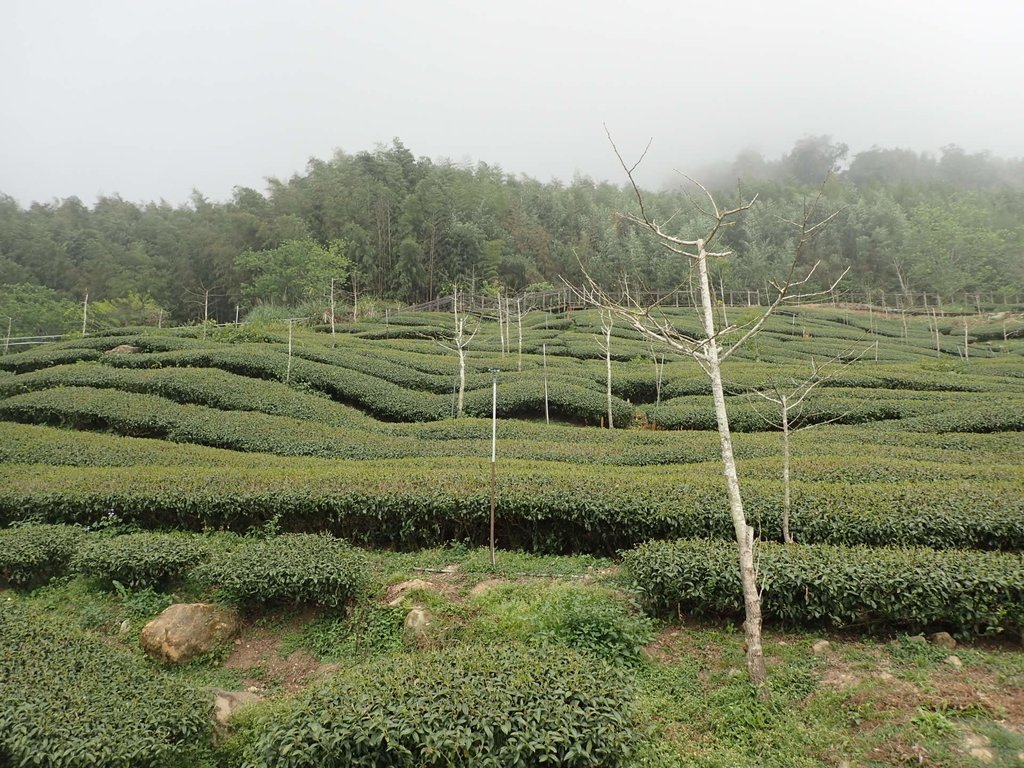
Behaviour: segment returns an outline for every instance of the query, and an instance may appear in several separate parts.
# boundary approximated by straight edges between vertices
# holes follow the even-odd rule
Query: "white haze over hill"
[[[634,156],[655,139],[642,181],[659,185],[671,167],[692,171],[750,146],[774,160],[803,136],[825,134],[849,145],[852,154],[875,145],[933,151],[949,143],[1010,157],[1024,155],[1024,63],[1020,51],[1024,6],[1019,0],[892,0],[834,4],[807,1],[707,3],[657,0],[641,4],[591,0],[488,2],[477,0],[293,0],[178,0],[158,3],[133,0],[6,0],[0,7],[0,190],[24,203],[74,195],[90,204],[97,195],[118,193],[130,200],[185,201],[193,187],[214,200],[228,198],[235,184],[265,189],[264,177],[300,173],[310,157],[328,158],[337,148],[354,154],[397,136],[418,156],[487,163],[547,181],[581,174],[621,183],[624,179],[603,132],[606,122],[625,154]]]

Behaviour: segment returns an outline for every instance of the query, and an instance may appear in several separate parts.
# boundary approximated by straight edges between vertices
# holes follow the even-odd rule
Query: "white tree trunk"
[[[746,653],[747,670],[752,683],[762,698],[768,694],[766,672],[761,639],[762,619],[760,597],[757,585],[757,572],[754,557],[754,531],[747,523],[744,512],[725,401],[714,318],[714,308],[709,280],[706,253],[703,240],[697,242],[699,251],[697,262],[703,313],[703,325],[706,338],[705,359],[708,374],[711,380],[715,411],[721,446],[721,455],[735,537],[738,546],[740,574],[745,611],[744,629],[747,648]]]
[[[794,543],[790,530],[791,492],[790,481],[790,440],[789,417],[789,403],[786,395],[781,396],[781,405],[783,440],[783,488],[784,492],[782,525],[784,542],[788,544]]]

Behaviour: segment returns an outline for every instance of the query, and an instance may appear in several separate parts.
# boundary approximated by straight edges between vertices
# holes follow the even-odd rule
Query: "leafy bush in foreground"
[[[65,573],[83,533],[80,528],[66,525],[26,524],[0,531],[0,583],[7,583],[16,586],[29,586],[41,584]]]
[[[166,768],[196,765],[197,752],[207,739],[210,707],[199,693],[129,655],[115,650],[102,639],[71,627],[53,623],[52,617],[40,617],[16,602],[0,602],[0,748],[0,765],[45,768],[75,768],[89,766],[128,768]]]
[[[968,635],[1024,630],[1024,555],[920,548],[881,548],[764,544],[759,548],[759,569],[764,582],[762,608],[765,618],[795,625],[859,626],[882,625],[916,629],[942,627]],[[663,615],[690,613],[698,615],[743,616],[743,610],[735,545],[716,541],[680,540],[649,542],[624,555],[624,566],[652,612]]]
[[[115,537],[95,536],[83,541],[74,557],[73,566],[76,570],[86,574],[116,581],[129,588],[160,587],[206,557],[206,549],[194,536],[188,534],[147,532],[130,534]]]
[[[347,542],[327,535],[311,534],[285,534],[264,540],[243,540],[233,551],[218,556],[196,571],[201,579],[214,586],[219,586],[232,599],[245,603],[271,603],[290,602],[337,607],[351,600],[362,590],[367,578],[368,561],[363,552],[352,547]]]
[[[304,697],[291,712],[266,724],[264,731],[252,734],[247,765],[281,768],[319,768],[323,766],[415,768],[507,768],[546,765],[579,768],[616,768],[631,754],[635,738],[635,722],[628,683],[616,669],[567,651],[512,648],[463,648],[376,661],[346,671]]]

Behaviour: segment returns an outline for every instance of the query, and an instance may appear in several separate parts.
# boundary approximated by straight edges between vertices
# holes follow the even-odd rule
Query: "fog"
[[[227,199],[236,184],[264,190],[266,177],[301,173],[310,157],[328,158],[338,149],[355,154],[398,136],[416,155],[498,165],[507,172],[570,182],[576,173],[621,182],[623,178],[602,127],[607,124],[625,155],[633,156],[654,139],[642,181],[655,185],[672,167],[688,172],[750,146],[774,160],[804,135],[828,134],[857,152],[875,145],[933,152],[950,143],[1007,157],[1024,156],[1024,59],[1020,52],[1024,5],[1017,0],[965,3],[946,0],[848,3],[738,1],[730,3],[515,0],[501,5],[480,0],[231,2],[184,0],[157,3],[134,0],[5,0],[0,10],[0,190],[24,203],[74,195],[91,204],[97,195],[118,193],[128,200],[186,201],[193,188],[214,200]]]

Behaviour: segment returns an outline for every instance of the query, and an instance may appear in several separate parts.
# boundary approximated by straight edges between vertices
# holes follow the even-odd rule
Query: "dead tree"
[[[613,429],[612,384],[611,345],[611,338],[613,326],[614,314],[612,310],[601,308],[600,313],[600,319],[602,331],[602,336],[597,338],[598,345],[605,357],[606,369],[607,424],[609,429]]]
[[[661,301],[645,305],[626,291],[621,298],[614,298],[592,279],[581,264],[588,289],[584,293],[590,301],[624,319],[645,338],[663,345],[670,351],[693,358],[710,379],[731,517],[737,546],[745,615],[746,660],[749,677],[762,699],[770,698],[761,637],[762,613],[753,527],[747,523],[736,465],[722,381],[721,364],[759,331],[772,313],[785,302],[829,293],[833,287],[812,293],[798,293],[810,281],[817,263],[798,280],[795,273],[809,243],[837,214],[819,217],[821,191],[813,202],[805,205],[802,221],[792,223],[798,231],[793,259],[785,278],[770,283],[775,292],[775,298],[768,297],[768,306],[756,319],[738,326],[717,327],[708,264],[709,258],[727,258],[732,252],[712,250],[717,238],[756,202],[756,197],[723,210],[704,186],[694,181],[706,199],[706,208],[693,203],[708,224],[702,236],[690,239],[675,234],[653,218],[634,176],[647,151],[631,166],[625,162],[609,133],[609,140],[631,184],[639,212],[620,214],[625,221],[650,233],[659,245],[690,262],[697,270],[700,306],[701,333],[691,336],[677,329],[661,311]]]
[[[841,420],[849,411],[826,420],[809,421],[811,415],[803,410],[808,398],[815,389],[834,378],[847,366],[860,359],[867,353],[867,349],[851,359],[848,355],[840,355],[819,366],[812,360],[812,374],[802,381],[791,381],[784,387],[780,382],[770,387],[753,391],[750,395],[759,398],[773,406],[773,416],[760,415],[770,425],[781,430],[783,449],[783,500],[782,531],[784,543],[795,543],[790,529],[791,507],[791,465],[790,434]]]
[[[447,350],[457,354],[459,362],[459,372],[456,413],[457,418],[462,417],[464,412],[464,400],[466,380],[466,367],[465,360],[467,348],[480,328],[474,328],[471,332],[467,332],[467,327],[468,314],[459,315],[459,292],[457,284],[453,290],[454,331],[448,339],[448,343],[438,340],[438,345]]]

